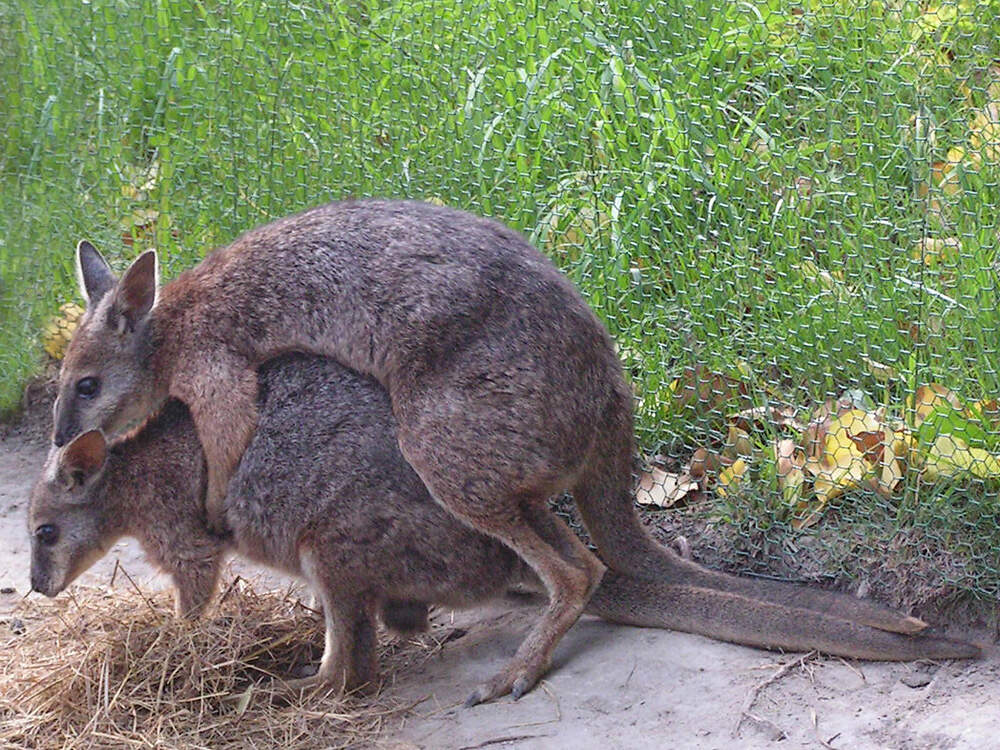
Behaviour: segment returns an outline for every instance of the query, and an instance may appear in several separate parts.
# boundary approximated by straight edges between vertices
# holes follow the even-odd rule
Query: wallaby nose
[[[45,587],[46,583],[42,576],[33,570],[30,575],[30,582],[31,590],[40,593],[45,593]]]
[[[66,444],[66,440],[65,433],[60,430],[55,432],[54,433],[52,438],[53,444],[57,447],[62,447]]]

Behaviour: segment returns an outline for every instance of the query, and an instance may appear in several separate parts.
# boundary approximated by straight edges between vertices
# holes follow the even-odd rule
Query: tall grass
[[[103,0],[70,6],[56,0],[2,0],[0,7],[0,114],[7,130],[0,149],[0,411],[14,407],[24,382],[42,363],[37,333],[62,302],[76,298],[71,259],[76,240],[87,235],[121,267],[143,247],[156,245],[171,275],[254,224],[330,199],[377,194],[433,199],[498,217],[525,232],[575,280],[615,335],[638,393],[640,437],[644,449],[681,455],[723,429],[720,410],[677,409],[670,387],[685,368],[697,365],[740,379],[751,390],[807,406],[849,388],[881,393],[865,357],[907,371],[910,378],[944,383],[970,399],[999,396],[997,278],[1000,136],[975,130],[974,117],[1000,100],[1000,1],[960,0],[931,7],[910,0],[686,3],[578,0],[336,0],[301,3],[254,0]]]
[[[917,3],[727,3],[705,0],[687,5],[516,0],[497,2],[335,2],[313,6],[246,0],[227,2],[95,2],[70,9],[60,2],[8,2],[5,9],[3,190],[4,348],[1,405],[9,407],[38,361],[36,335],[43,318],[73,296],[70,250],[86,234],[122,263],[143,245],[156,245],[175,272],[252,225],[330,198],[374,194],[431,197],[501,218],[527,232],[576,279],[627,351],[642,395],[642,440],[651,447],[683,441],[691,426],[674,423],[664,388],[682,367],[697,362],[725,372],[765,372],[814,397],[868,383],[861,356],[899,364],[916,352],[927,373],[973,395],[999,392],[991,333],[997,330],[994,262],[998,174],[994,159],[957,175],[960,191],[943,190],[932,180],[931,165],[967,143],[970,112],[991,86],[990,61],[998,54],[995,16],[969,2],[929,22]],[[912,252],[923,236],[958,237],[961,246],[944,268],[931,268]],[[829,290],[815,273],[802,273],[804,259],[838,276],[845,289]],[[933,317],[933,332],[911,333]]]

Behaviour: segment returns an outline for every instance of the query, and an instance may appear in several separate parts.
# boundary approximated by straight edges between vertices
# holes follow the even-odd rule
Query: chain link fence
[[[997,275],[1000,196],[1000,0],[787,2],[535,0],[360,0],[287,2],[255,0],[0,0],[0,181],[0,408],[15,409],[26,382],[59,353],[78,298],[71,259],[77,239],[89,237],[120,269],[143,248],[157,246],[171,276],[251,226],[329,199],[368,195],[423,197],[499,218],[523,231],[572,277],[613,332],[636,391],[643,468],[639,495],[655,527],[687,535],[703,558],[728,569],[809,580],[866,581],[897,603],[963,594],[992,599],[1000,592],[998,493],[1000,470]]]

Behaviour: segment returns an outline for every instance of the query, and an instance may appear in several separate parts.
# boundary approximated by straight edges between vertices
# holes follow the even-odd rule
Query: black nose
[[[45,581],[43,577],[32,570],[30,577],[31,590],[40,593],[44,593],[45,587]]]
[[[53,442],[56,447],[62,447],[67,443],[66,437],[64,432],[60,430],[61,431],[56,431],[53,435]]]

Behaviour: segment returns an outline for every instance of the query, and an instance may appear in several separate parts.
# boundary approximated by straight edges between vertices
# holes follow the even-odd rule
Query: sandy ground
[[[552,671],[538,688],[517,702],[506,700],[467,710],[460,705],[475,684],[496,670],[514,651],[536,612],[534,606],[504,602],[473,612],[436,614],[439,628],[453,635],[432,657],[390,678],[389,694],[416,705],[405,716],[387,723],[384,744],[395,750],[471,750],[475,748],[602,748],[830,748],[861,750],[1000,749],[1000,659],[994,646],[980,662],[931,664],[875,664],[767,653],[684,634],[614,626],[595,620],[582,620],[559,645]],[[28,588],[29,548],[25,520],[28,491],[45,455],[45,446],[16,436],[0,440],[0,592],[0,628],[7,628],[6,614]],[[137,580],[147,585],[162,585],[133,543],[121,543],[85,576],[88,583],[108,583],[117,560]],[[119,574],[116,585],[129,585]]]

